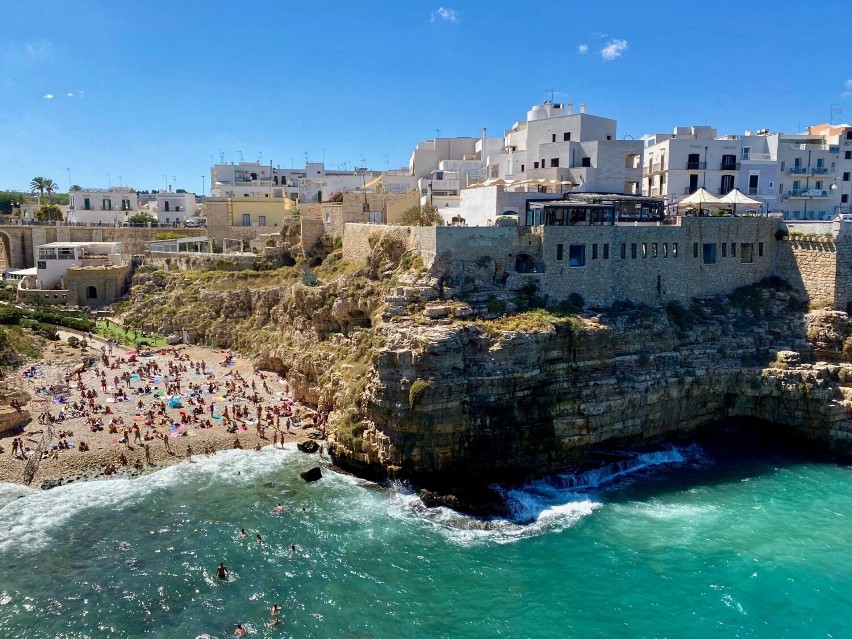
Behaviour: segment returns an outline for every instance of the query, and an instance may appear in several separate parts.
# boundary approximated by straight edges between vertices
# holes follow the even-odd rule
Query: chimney
[[[585,114],[586,112],[586,104],[584,103],[583,102],[580,106],[580,112],[581,114]]]
[[[567,115],[573,115],[574,106],[573,103],[567,103]]]

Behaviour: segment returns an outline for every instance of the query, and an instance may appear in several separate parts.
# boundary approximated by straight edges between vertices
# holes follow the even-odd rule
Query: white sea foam
[[[25,488],[12,484],[0,484],[0,551],[36,552],[44,549],[73,516],[88,509],[118,509],[131,505],[152,492],[166,489],[177,483],[196,482],[205,477],[211,482],[251,483],[281,468],[281,464],[299,454],[293,446],[282,449],[265,448],[260,454],[253,451],[237,450],[222,451],[213,456],[194,456],[192,462],[184,462],[147,475],[135,478],[115,478],[97,481],[80,481],[46,491]]]

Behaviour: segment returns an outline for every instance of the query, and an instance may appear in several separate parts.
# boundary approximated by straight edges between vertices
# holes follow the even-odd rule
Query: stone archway
[[[0,232],[0,272],[3,272],[8,269],[13,267],[10,246],[10,237],[4,232]]]

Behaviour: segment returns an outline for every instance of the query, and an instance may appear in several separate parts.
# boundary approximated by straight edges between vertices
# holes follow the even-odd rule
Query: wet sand
[[[58,352],[49,345],[42,360],[29,363],[13,374],[20,376],[34,365],[35,375],[21,379],[21,385],[32,397],[26,407],[33,419],[24,427],[0,435],[0,444],[5,450],[0,456],[0,482],[25,483],[26,458],[12,455],[12,439],[21,438],[25,446],[35,450],[48,427],[38,421],[39,415],[47,411],[55,418],[60,412],[69,413],[68,418],[53,423],[54,432],[72,433],[63,438],[74,447],[40,461],[31,485],[47,487],[73,481],[103,477],[106,466],[114,464],[119,477],[150,472],[184,460],[189,445],[194,456],[234,447],[235,438],[244,449],[272,445],[276,432],[280,443],[308,440],[306,431],[313,425],[314,412],[289,398],[286,384],[274,374],[255,371],[251,361],[231,353],[230,365],[222,365],[230,352],[183,345],[154,350],[150,357],[133,356],[127,347],[113,346],[112,357],[107,353],[109,366],[103,365],[101,348],[107,342],[95,340],[85,353],[67,346],[67,334],[63,333]],[[265,416],[267,407],[292,406],[294,429],[286,433],[286,417],[281,417],[278,431],[274,422],[260,421],[265,427],[264,438],[258,434],[256,424],[256,404],[248,398],[256,392]],[[155,402],[167,401],[166,384],[177,382],[177,377],[168,373],[168,363],[187,367],[188,371],[179,373],[181,388],[181,407],[167,408],[164,413],[156,412],[153,422],[146,415]],[[142,435],[159,429],[168,435],[169,453],[162,438],[147,440],[151,463],[146,463],[145,446],[132,441],[129,447],[122,441],[122,429],[138,423]],[[240,427],[235,434],[227,433],[227,419],[212,419],[209,408],[212,401],[218,415],[226,409],[231,417],[235,406],[248,406],[249,418],[236,420]],[[87,408],[84,415],[70,417],[69,405],[83,401],[77,382],[96,393],[94,412]],[[197,419],[212,424],[211,428],[202,428],[181,417],[181,410],[192,412],[192,402],[199,402],[205,411]],[[127,393],[128,401],[112,401],[115,388],[113,379],[126,373],[139,376],[118,383]],[[72,377],[64,406],[55,399],[62,394],[44,390],[63,383],[69,373]],[[160,375],[139,374],[140,367],[154,361],[160,369]],[[102,418],[104,430],[92,432],[86,417]],[[98,362],[77,375],[72,372],[89,357]],[[108,427],[110,420],[124,419],[118,433],[111,433]],[[201,386],[201,397],[190,398],[189,384]],[[207,374],[196,374],[190,364],[204,362]],[[228,394],[225,387],[229,382],[237,384],[236,393]],[[106,372],[107,392],[103,391],[100,374]],[[219,388],[210,394],[207,387],[211,383],[218,383]],[[147,385],[152,391],[146,394],[136,394]],[[89,451],[80,451],[81,441],[89,445]],[[123,454],[128,464],[122,465],[119,460]],[[138,460],[141,470],[133,466]],[[300,421],[304,428],[295,428]],[[57,437],[50,444],[58,445]]]

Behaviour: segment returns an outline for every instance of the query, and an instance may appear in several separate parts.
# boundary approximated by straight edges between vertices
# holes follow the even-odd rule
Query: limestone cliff
[[[297,399],[332,410],[329,449],[339,463],[371,476],[405,476],[430,484],[517,479],[585,463],[595,449],[626,447],[676,437],[728,417],[752,417],[775,423],[846,455],[852,447],[852,366],[842,365],[844,344],[851,330],[846,313],[823,311],[807,313],[802,303],[781,281],[741,290],[732,295],[663,308],[635,307],[626,302],[606,311],[578,313],[575,307],[543,310],[534,283],[499,283],[493,264],[437,265],[428,272],[396,243],[377,238],[366,267],[347,265],[336,252],[312,272],[293,268],[257,273],[152,273],[136,275],[128,323],[162,333],[186,328],[194,342],[241,349],[253,354],[259,366],[285,375]]]

